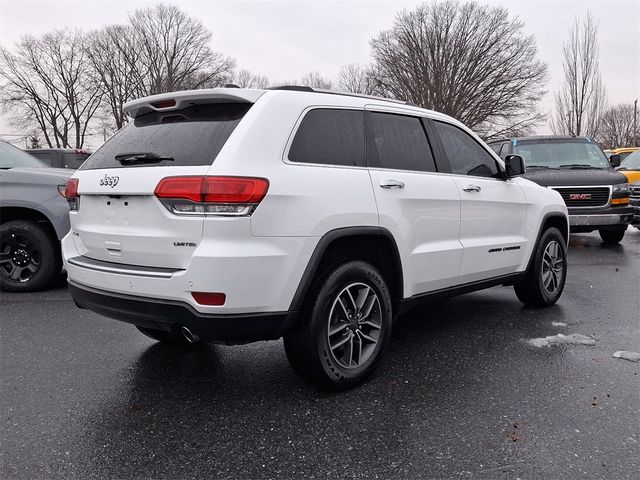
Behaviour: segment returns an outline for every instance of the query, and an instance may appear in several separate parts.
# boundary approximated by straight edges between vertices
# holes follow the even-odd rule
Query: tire
[[[24,220],[12,220],[0,225],[0,290],[15,292],[27,292],[40,290],[48,286],[51,282],[61,271],[61,255],[57,240],[53,239],[45,226],[34,221]]]
[[[329,269],[315,282],[303,308],[299,324],[295,330],[284,337],[285,352],[292,367],[302,378],[320,388],[329,391],[346,390],[359,384],[372,374],[381,358],[390,340],[392,321],[392,305],[389,290],[383,277],[372,265],[361,261],[352,261]]]
[[[188,341],[180,332],[168,332],[144,327],[136,326],[137,329],[146,336],[152,339],[162,343],[174,345],[185,346],[195,345],[202,342],[199,340],[192,342]]]
[[[613,245],[621,242],[625,234],[626,230],[598,230],[603,243],[607,245]]]
[[[513,286],[519,300],[528,306],[537,307],[545,307],[555,304],[560,297],[564,288],[567,274],[567,249],[565,241],[559,230],[555,228],[549,228],[542,234],[533,254],[533,259],[523,281]]]

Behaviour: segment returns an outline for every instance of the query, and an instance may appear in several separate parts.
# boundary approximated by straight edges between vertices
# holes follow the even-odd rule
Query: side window
[[[375,148],[368,159],[368,166],[403,170],[436,172],[436,169],[432,152],[423,126],[420,118],[396,114],[380,113],[371,113],[371,124],[373,141]]]
[[[500,152],[503,146],[503,144],[499,143],[491,143],[493,144],[489,144],[489,146],[496,154],[500,155]]]
[[[435,127],[439,134],[447,156],[451,165],[452,173],[459,174],[486,177],[495,177],[498,173],[496,162],[492,156],[472,137],[462,130],[452,125],[446,123],[435,121]]]
[[[364,111],[333,109],[315,109],[308,112],[303,119],[293,140],[288,157],[291,162],[352,166],[365,166],[365,159]]]

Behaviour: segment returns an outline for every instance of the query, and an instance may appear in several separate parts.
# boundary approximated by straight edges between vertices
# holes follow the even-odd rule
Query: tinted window
[[[381,113],[371,113],[373,140],[375,144],[375,150],[369,158],[369,166],[402,170],[421,171],[436,171],[433,156],[420,118],[401,115]]]
[[[83,165],[81,169],[124,168],[115,158],[116,155],[127,153],[152,153],[161,157],[170,157],[175,160],[155,163],[128,164],[125,168],[152,166],[182,166],[211,165],[231,134],[251,106],[251,104],[230,103],[226,104],[194,105],[184,109],[167,112],[152,112],[140,116],[125,126],[92,155]]]
[[[467,175],[487,177],[493,177],[497,175],[498,171],[494,158],[472,137],[462,130],[452,125],[440,122],[434,122],[451,165],[452,173]]]
[[[315,109],[307,112],[296,133],[289,152],[289,160],[294,162],[337,165],[358,166],[364,166],[364,115],[362,111],[331,109]]]
[[[85,154],[80,154],[69,152],[64,152],[64,168],[73,169],[78,169],[82,165],[89,155]]]

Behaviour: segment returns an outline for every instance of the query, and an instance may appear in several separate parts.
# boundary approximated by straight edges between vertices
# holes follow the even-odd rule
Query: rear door
[[[501,178],[496,160],[480,142],[462,128],[446,122],[433,121],[433,125],[451,170],[451,177],[457,187],[461,200],[460,241],[464,250],[456,285],[468,283],[513,273],[522,262],[527,240],[525,235],[526,203],[524,194],[520,186],[515,182]]]
[[[380,226],[390,231],[396,240],[402,259],[404,273],[406,297],[451,286],[458,272],[462,255],[462,249],[458,237],[460,214],[460,198],[455,184],[451,176],[438,174],[432,150],[421,117],[371,107],[367,113],[367,161],[378,209]]]
[[[90,157],[73,176],[79,178],[78,191],[80,195],[79,209],[71,214],[72,236],[81,255],[100,260],[132,265],[181,268],[188,266],[194,250],[202,238],[204,216],[172,213],[153,194],[160,180],[168,176],[205,175],[227,140],[250,107],[251,103],[217,103],[219,104],[192,105],[182,109],[163,112],[152,111],[136,117]],[[139,161],[130,159],[145,156],[149,158]]]

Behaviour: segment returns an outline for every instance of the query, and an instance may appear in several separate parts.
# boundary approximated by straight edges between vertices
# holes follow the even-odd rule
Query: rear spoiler
[[[146,97],[128,102],[123,107],[124,112],[133,118],[154,111],[167,111],[178,110],[196,104],[225,103],[254,103],[267,92],[265,90],[228,88],[215,88],[210,89],[170,92]]]

